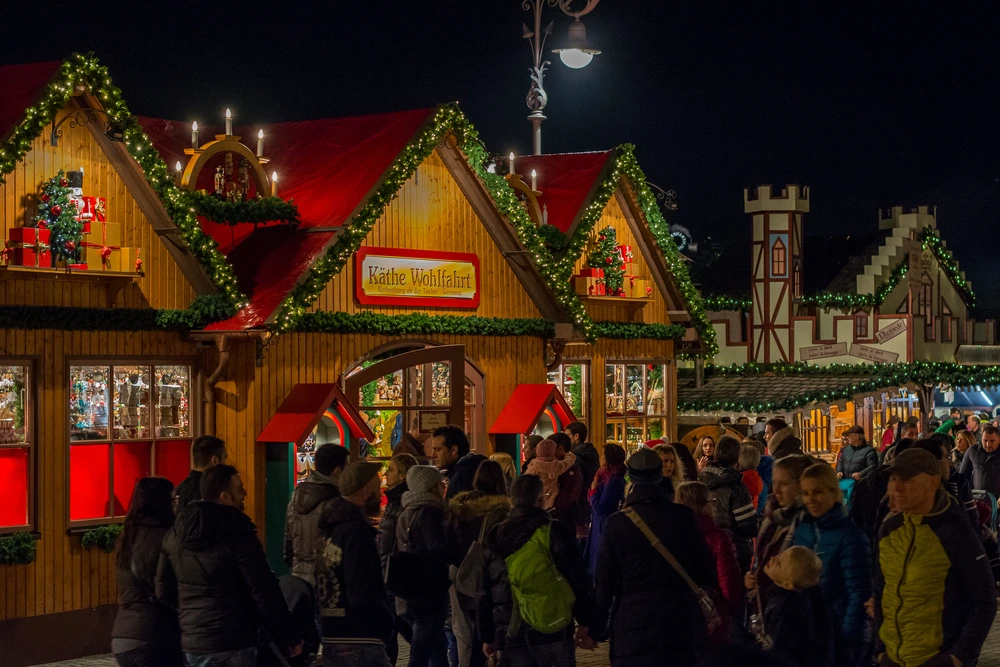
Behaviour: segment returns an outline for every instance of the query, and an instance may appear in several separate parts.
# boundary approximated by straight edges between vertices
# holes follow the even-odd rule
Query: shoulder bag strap
[[[627,507],[622,511],[630,519],[649,541],[651,545],[671,566],[680,575],[695,594],[697,596],[701,595],[701,589],[690,577],[682,566],[632,507]]]

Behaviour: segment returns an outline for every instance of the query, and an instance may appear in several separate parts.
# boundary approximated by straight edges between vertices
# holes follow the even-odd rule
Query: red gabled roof
[[[489,430],[489,434],[527,434],[534,430],[546,409],[551,406],[559,419],[564,425],[576,420],[571,409],[556,386],[548,384],[520,384],[515,389],[498,417]]]
[[[390,166],[428,120],[432,118],[436,109],[420,109],[411,111],[344,118],[281,123],[233,129],[245,144],[255,149],[257,131],[263,128],[268,172],[278,172],[279,195],[296,203],[302,222],[295,228],[280,226],[223,225],[201,220],[203,229],[215,239],[233,267],[241,288],[251,303],[233,318],[206,327],[219,332],[262,327],[333,239],[335,229],[346,223],[374,190]],[[191,141],[191,123],[141,117],[139,121],[170,169],[178,160],[185,164],[188,158],[182,153]],[[200,143],[210,140],[222,129],[199,124]],[[208,169],[202,172],[198,187],[210,188],[212,175]]]
[[[593,191],[615,151],[542,155],[518,157],[515,161],[515,169],[529,186],[531,182],[530,172],[535,169],[537,176],[537,190],[543,193],[538,198],[539,206],[547,207],[548,223],[565,233],[569,231],[585,206],[590,201]]]
[[[47,62],[5,66],[0,68],[0,89],[3,93],[0,97],[0,139],[5,139],[13,128],[22,118],[26,109],[39,101],[43,90],[62,65],[62,61]]]
[[[293,442],[300,445],[319,423],[324,413],[336,401],[336,409],[349,425],[353,437],[374,441],[374,435],[353,405],[349,402],[340,387],[335,384],[324,384],[302,383],[294,386],[289,394],[256,439],[257,442]]]

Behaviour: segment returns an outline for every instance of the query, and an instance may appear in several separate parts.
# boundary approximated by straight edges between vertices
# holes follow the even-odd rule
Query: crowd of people
[[[193,471],[175,490],[165,478],[142,478],[136,486],[116,553],[119,605],[111,646],[121,667],[242,667],[322,664],[328,667],[385,667],[397,664],[401,639],[409,645],[408,667],[568,667],[576,664],[576,652],[608,642],[612,667],[741,663],[753,654],[754,664],[811,667],[974,666],[996,614],[997,549],[995,515],[973,490],[1000,483],[1000,434],[995,425],[952,419],[922,437],[919,422],[891,423],[893,437],[874,449],[858,426],[847,430],[835,466],[802,453],[800,440],[781,418],[768,419],[759,438],[700,438],[693,453],[683,444],[650,441],[629,455],[616,443],[594,448],[585,423],[573,422],[561,433],[527,437],[520,466],[508,454],[477,455],[460,427],[445,426],[432,431],[422,453],[398,453],[388,461],[349,461],[348,449],[327,443],[316,450],[315,469],[293,492],[285,517],[284,559],[291,574],[275,576],[243,504],[247,492],[220,439],[204,435],[192,444]]]

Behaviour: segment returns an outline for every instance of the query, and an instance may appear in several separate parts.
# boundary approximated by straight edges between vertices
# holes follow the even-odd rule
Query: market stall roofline
[[[556,386],[548,384],[519,384],[515,389],[489,431],[489,435],[502,434],[525,434],[531,431],[537,424],[546,408],[553,404],[563,425],[576,420],[570,407]]]
[[[353,437],[374,441],[375,437],[370,428],[337,384],[333,383],[301,383],[294,386],[257,438],[255,442],[294,442],[298,447],[319,423],[325,411],[336,402],[337,408],[347,420]]]

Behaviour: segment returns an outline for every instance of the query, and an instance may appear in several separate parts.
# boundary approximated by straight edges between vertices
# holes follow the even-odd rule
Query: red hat
[[[644,445],[649,448],[652,449],[661,444],[665,444],[665,441],[662,439],[653,439],[651,440],[645,441]]]

